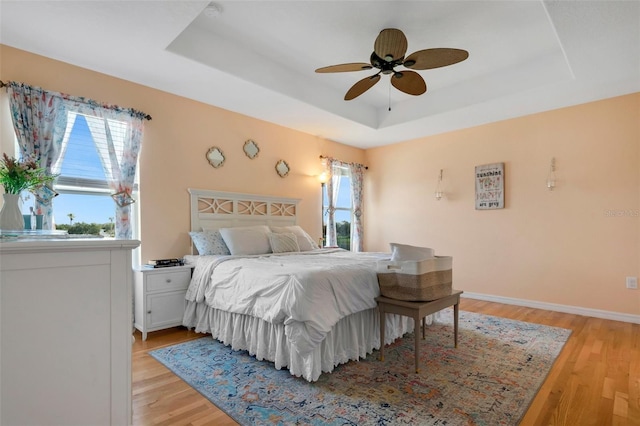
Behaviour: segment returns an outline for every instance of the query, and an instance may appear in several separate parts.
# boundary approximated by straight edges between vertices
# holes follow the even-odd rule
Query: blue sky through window
[[[73,224],[79,222],[100,224],[109,223],[109,218],[115,218],[115,205],[112,199],[108,194],[103,196],[72,194],[61,194],[54,199],[54,219],[56,224],[71,224],[68,215],[71,212],[74,216]]]
[[[65,157],[62,163],[61,174],[65,176],[88,178],[105,180],[105,175],[99,157],[98,152],[88,127],[85,117],[83,115],[77,114],[68,143],[68,147],[65,153]]]

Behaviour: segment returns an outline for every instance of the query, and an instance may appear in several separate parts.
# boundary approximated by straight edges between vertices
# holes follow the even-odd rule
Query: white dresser
[[[148,332],[159,330],[181,325],[183,318],[186,303],[185,299],[186,291],[189,286],[193,265],[158,268],[141,267],[135,270],[134,282],[135,302],[135,327],[141,331],[143,340],[146,340]]]
[[[127,425],[131,423],[132,268],[132,252],[140,243],[134,240],[90,239],[61,239],[57,240],[22,240],[0,243],[0,425]]]

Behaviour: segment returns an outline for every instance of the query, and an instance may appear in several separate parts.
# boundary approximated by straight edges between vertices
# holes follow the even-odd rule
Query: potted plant
[[[54,180],[56,176],[50,174],[33,159],[29,158],[22,160],[18,160],[3,153],[2,159],[0,159],[0,184],[4,187],[3,201],[3,205],[0,211],[0,230],[21,230],[25,227],[19,204],[19,198],[22,191],[28,191],[33,192]]]

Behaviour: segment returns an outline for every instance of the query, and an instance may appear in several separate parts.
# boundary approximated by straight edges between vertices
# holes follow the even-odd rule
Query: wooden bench
[[[376,298],[378,305],[380,316],[380,360],[384,362],[385,313],[392,313],[410,317],[414,319],[415,325],[414,333],[415,335],[415,367],[416,373],[419,373],[419,349],[418,326],[422,324],[422,338],[426,339],[426,324],[425,317],[436,312],[453,305],[454,309],[454,344],[457,348],[458,340],[458,327],[459,305],[460,295],[464,292],[457,290],[452,290],[450,295],[432,301],[424,302],[414,302],[392,299],[381,296]]]

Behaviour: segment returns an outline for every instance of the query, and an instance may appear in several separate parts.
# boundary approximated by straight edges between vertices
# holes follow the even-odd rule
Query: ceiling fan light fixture
[[[406,37],[400,29],[388,28],[381,31],[374,43],[374,50],[370,56],[370,64],[360,63],[353,63],[334,65],[315,69],[319,73],[334,73],[366,70],[374,68],[379,70],[375,75],[361,79],[346,92],[344,100],[351,100],[361,95],[375,85],[381,78],[380,74],[390,76],[391,85],[400,91],[410,95],[417,96],[423,94],[428,90],[424,78],[413,70],[421,70],[438,68],[448,66],[466,60],[469,55],[465,50],[453,48],[436,48],[419,50],[411,54],[405,59],[408,44]],[[395,71],[396,66],[404,66],[412,70]]]

